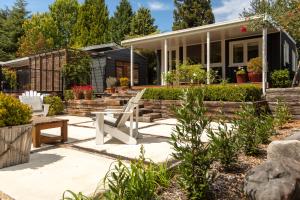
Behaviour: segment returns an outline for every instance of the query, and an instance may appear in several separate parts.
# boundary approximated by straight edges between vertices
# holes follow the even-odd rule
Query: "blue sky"
[[[173,20],[173,0],[130,0],[134,10],[136,10],[140,7],[143,6],[147,7],[151,10],[152,14],[156,21],[155,22],[159,28],[163,32],[170,31],[172,26]],[[213,11],[215,15],[217,21],[223,21],[238,18],[243,9],[249,7],[249,0],[212,0]],[[48,5],[54,2],[54,0],[27,0],[28,4],[27,9],[33,13],[38,12],[44,12],[48,10]],[[106,0],[106,3],[109,9],[110,15],[113,15],[114,11],[120,0]],[[15,0],[0,0],[0,8],[11,7]],[[85,0],[80,0],[78,1],[82,2]]]

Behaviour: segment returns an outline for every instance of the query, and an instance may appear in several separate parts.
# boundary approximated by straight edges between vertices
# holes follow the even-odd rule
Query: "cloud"
[[[148,2],[148,8],[149,6],[150,10],[155,11],[162,11],[169,10],[170,8],[168,5],[162,2],[157,1],[153,0]]]
[[[216,21],[223,21],[235,19],[240,17],[240,12],[241,14],[243,10],[249,8],[250,6],[250,0],[223,0],[220,6],[213,8],[213,12],[216,18]]]

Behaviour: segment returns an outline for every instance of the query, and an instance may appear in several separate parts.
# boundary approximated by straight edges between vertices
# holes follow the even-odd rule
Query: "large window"
[[[200,43],[199,45],[187,46],[187,57],[192,63],[193,64],[201,64],[201,58],[202,48]]]
[[[261,38],[258,38],[254,39],[245,40],[230,42],[229,45],[229,60],[230,66],[236,67],[237,66],[246,66],[248,61],[253,58],[260,57],[261,57],[262,52],[261,49],[262,45],[261,42],[262,42]]]
[[[210,44],[210,63],[221,63],[222,61],[222,53],[221,42],[214,42]],[[205,44],[205,48],[203,49],[205,49],[204,53],[205,65],[207,62],[207,44]]]
[[[116,76],[117,80],[118,80],[123,77],[127,77],[130,81],[130,63],[128,62],[117,61],[116,64]],[[139,73],[138,66],[136,63],[134,66],[133,78],[134,76],[134,84],[139,84]]]

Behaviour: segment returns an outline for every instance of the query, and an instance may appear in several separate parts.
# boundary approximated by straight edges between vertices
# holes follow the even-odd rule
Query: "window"
[[[289,45],[285,40],[284,45],[284,65],[291,63],[289,61]]]
[[[202,54],[201,48],[201,44],[197,45],[189,46],[187,46],[187,58],[189,58],[189,59],[192,63],[193,64],[201,64],[201,52]]]
[[[127,77],[130,81],[130,63],[128,62],[117,61],[116,64],[116,76],[117,80],[118,80],[123,77]],[[137,64],[134,64],[134,69],[133,74],[134,80],[134,84],[139,84],[139,72],[138,68],[139,68]]]
[[[210,44],[210,55],[211,63],[220,63],[222,62],[221,47],[221,42],[214,42]],[[205,44],[205,48],[203,49],[205,49],[204,53],[205,65],[207,62],[207,44]]]
[[[254,39],[245,40],[230,42],[229,45],[229,62],[230,66],[234,67],[239,66],[246,66],[248,61],[253,58],[260,57],[262,53],[261,51],[262,43],[261,45],[262,41],[261,38],[258,38]]]

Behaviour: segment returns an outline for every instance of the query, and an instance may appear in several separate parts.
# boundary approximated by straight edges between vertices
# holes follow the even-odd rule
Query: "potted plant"
[[[120,78],[120,85],[123,89],[127,89],[129,84],[129,79],[127,77],[124,77]]]
[[[237,83],[246,83],[247,80],[246,73],[245,69],[243,67],[239,67],[237,71],[236,72],[236,77]]]
[[[78,100],[83,98],[83,94],[82,87],[80,86],[74,86],[72,89],[75,101],[76,100]]]
[[[111,76],[107,78],[106,81],[106,82],[108,93],[115,93],[115,88],[117,81],[118,80],[114,77],[111,77]]]
[[[247,68],[249,80],[252,82],[261,82],[262,80],[262,61],[261,57],[256,57],[256,58],[249,59],[251,60],[247,63]]]
[[[85,86],[82,86],[82,90],[84,95],[84,98],[87,100],[91,100],[92,99],[93,87],[89,85]]]
[[[3,148],[0,148],[0,169],[6,167],[10,166],[24,163],[29,162],[32,138],[32,124],[30,124],[32,113],[30,107],[22,103],[17,99],[13,97],[0,93],[0,146]]]

